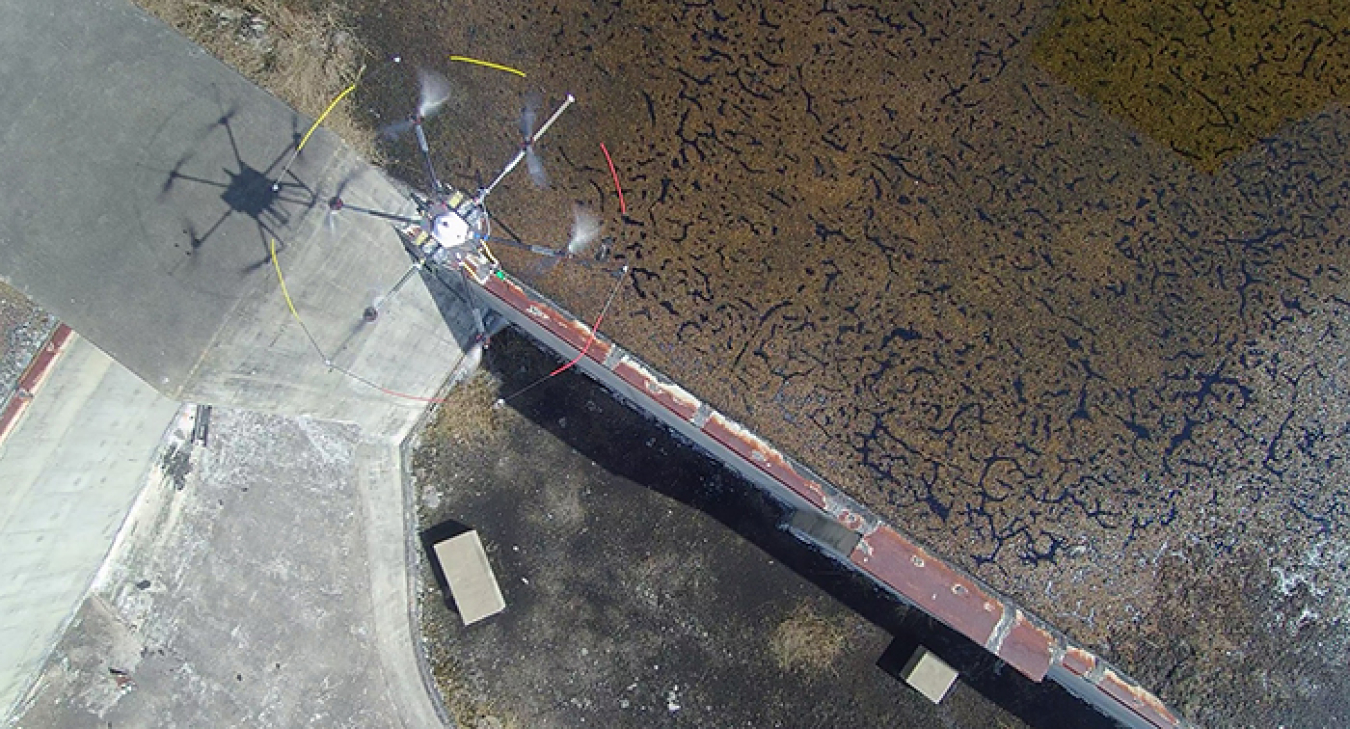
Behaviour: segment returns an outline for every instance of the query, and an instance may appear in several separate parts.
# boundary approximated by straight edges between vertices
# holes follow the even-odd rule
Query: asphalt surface
[[[222,186],[170,181],[173,170],[228,182],[227,174],[253,176],[286,150],[295,116],[278,102],[258,93],[249,83],[126,2],[93,0],[59,5],[7,1],[0,7],[8,21],[0,31],[0,88],[0,159],[6,171],[1,190],[8,213],[0,224],[0,268],[11,284],[45,304],[54,314],[157,386],[181,386],[193,363],[169,353],[186,348],[205,349],[234,303],[249,289],[246,279],[267,276],[265,239],[259,239],[258,221],[247,215],[228,216],[217,228],[214,221],[230,208],[221,201]],[[227,117],[243,163],[237,162],[225,127],[212,123]],[[190,152],[200,153],[201,167],[182,168],[179,160]]]

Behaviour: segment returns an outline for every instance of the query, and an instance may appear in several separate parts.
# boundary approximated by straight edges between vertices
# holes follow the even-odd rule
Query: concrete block
[[[797,509],[793,513],[788,526],[800,534],[847,558],[862,537],[859,533],[844,526],[828,515],[807,509]]]
[[[437,543],[434,550],[462,620],[466,626],[500,612],[505,609],[505,602],[481,541],[476,531],[470,531]]]
[[[956,680],[958,672],[924,647],[919,647],[914,653],[904,667],[901,673],[902,677],[909,685],[917,690],[935,704],[940,703]]]

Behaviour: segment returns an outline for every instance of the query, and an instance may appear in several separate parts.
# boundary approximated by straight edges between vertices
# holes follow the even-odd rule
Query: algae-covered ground
[[[1207,170],[1215,170],[1288,122],[1299,120],[1350,94],[1350,13],[1339,0],[1221,2],[1214,0],[1180,3],[1133,0],[1065,0],[1035,44],[1034,60],[1063,81]]]
[[[542,92],[550,105],[570,90],[580,99],[539,146],[553,185],[537,192],[523,176],[507,181],[492,200],[495,215],[530,243],[562,243],[577,201],[597,211],[633,276],[603,325],[610,336],[807,463],[905,530],[1123,667],[1191,719],[1206,725],[1337,725],[1350,713],[1347,491],[1346,329],[1350,313],[1344,266],[1350,229],[1350,114],[1336,102],[1277,114],[1298,117],[1209,170],[1035,62],[1035,40],[1057,18],[1053,3],[466,3],[441,16],[437,4],[372,5],[356,26],[371,47],[404,63],[372,66],[362,104],[388,119],[407,112],[415,91],[408,63],[432,65],[450,75],[459,95],[431,127],[442,165],[461,186],[489,177],[516,146],[516,115],[527,92]],[[511,257],[506,262],[587,319],[597,314],[611,280],[582,269]],[[528,72],[527,79],[445,60],[453,53],[506,63]],[[603,141],[614,157],[628,205],[623,216],[599,147]],[[407,141],[388,148],[397,169],[416,180],[415,158]]]

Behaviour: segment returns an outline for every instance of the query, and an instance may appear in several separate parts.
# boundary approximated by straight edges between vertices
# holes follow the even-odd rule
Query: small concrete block
[[[958,672],[924,647],[919,647],[906,664],[901,673],[905,681],[935,704],[939,704],[956,680]]]
[[[434,550],[461,618],[466,626],[500,612],[505,609],[505,601],[477,532],[472,530],[435,544]]]
[[[805,509],[798,509],[793,514],[789,523],[790,528],[832,550],[838,554],[847,557],[855,548],[861,537],[859,533],[845,527],[833,518],[823,513]]]

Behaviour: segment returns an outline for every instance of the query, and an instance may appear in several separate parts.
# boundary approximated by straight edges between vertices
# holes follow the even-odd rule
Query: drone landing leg
[[[443,193],[441,184],[435,172],[431,157],[427,140],[423,130],[421,119],[417,119],[413,127],[428,175],[433,195],[439,196]]]
[[[367,307],[363,313],[363,320],[369,323],[374,322],[378,319],[379,313],[379,307],[389,300],[412,278],[414,274],[422,270],[424,264],[420,261],[409,267],[409,268],[392,288],[383,296],[377,299],[372,305]]]

